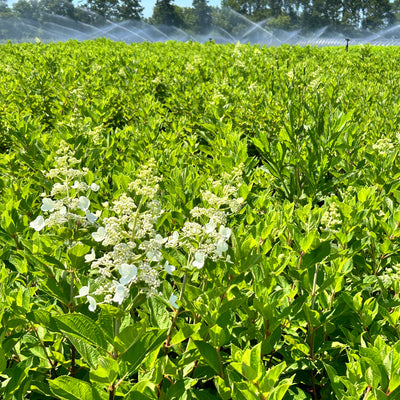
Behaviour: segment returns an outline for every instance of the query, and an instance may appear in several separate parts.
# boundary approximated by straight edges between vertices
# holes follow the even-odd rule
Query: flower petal
[[[122,304],[123,300],[128,296],[128,291],[124,285],[120,284],[119,283],[116,287],[115,293],[113,299],[112,299],[113,301],[119,303],[117,304]]]
[[[103,227],[99,227],[97,231],[92,233],[92,235],[93,239],[97,242],[100,242],[104,240],[106,236],[106,229]]]
[[[96,255],[94,250],[92,247],[91,253],[85,255],[85,262],[89,263],[90,262],[94,261],[96,259]]]
[[[195,260],[193,262],[193,266],[199,269],[201,269],[204,265],[205,260],[205,256],[204,254],[200,252],[196,252],[194,255]]]
[[[169,301],[169,303],[173,308],[178,309],[179,307],[177,303],[176,304],[176,299],[177,301],[178,297],[172,293],[168,301]]]
[[[93,183],[90,185],[90,189],[94,192],[97,192],[100,188],[100,186],[95,183]]]
[[[79,295],[77,296],[74,297],[76,298],[83,297],[88,295],[90,290],[89,285],[87,286],[82,286],[79,291]]]
[[[86,217],[90,223],[95,223],[95,221],[97,220],[98,216],[92,213],[88,210],[86,210],[85,213]]]
[[[42,199],[42,203],[41,210],[43,211],[47,211],[51,212],[53,211],[55,207],[55,203],[52,199],[48,198],[44,198]]]
[[[164,267],[166,271],[168,274],[172,274],[175,270],[175,266],[171,265],[167,260],[164,265]]]
[[[30,227],[38,231],[42,230],[45,226],[45,221],[43,217],[44,216],[39,215],[35,220],[30,223]]]
[[[78,202],[78,208],[79,208],[83,211],[89,210],[88,209],[90,205],[90,200],[88,199],[84,196],[80,196]]]
[[[97,306],[96,300],[91,296],[89,295],[88,294],[87,299],[89,303],[89,308],[88,306],[89,311],[94,312],[96,310]]]

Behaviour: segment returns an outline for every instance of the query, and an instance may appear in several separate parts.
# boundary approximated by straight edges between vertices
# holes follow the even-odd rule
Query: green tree
[[[141,5],[139,0],[120,0],[117,6],[118,14],[118,18],[125,20],[128,19],[140,20],[142,17],[142,13],[144,9]]]
[[[72,0],[40,0],[39,5],[40,11],[45,13],[54,14],[62,16],[66,16],[70,18],[74,18],[74,12],[75,8]]]
[[[342,0],[342,24],[347,25],[354,25],[352,26],[358,27],[360,23],[361,19],[362,4],[362,0]]]
[[[118,15],[118,0],[87,0],[85,7],[89,9],[91,11],[105,18],[110,18],[114,17]]]
[[[379,29],[394,22],[395,16],[391,4],[388,0],[368,0],[364,1],[363,18],[362,24],[363,28],[373,29],[374,30]]]
[[[206,0],[194,0],[192,5],[193,9],[192,14],[193,12],[193,24],[191,27],[194,32],[203,34],[208,32],[212,24],[211,9],[208,5]]]
[[[184,24],[180,16],[178,11],[174,5],[171,0],[157,0],[153,10],[153,14],[151,20],[152,23],[159,25],[166,25],[180,27]]]
[[[5,15],[9,15],[11,11],[7,4],[6,0],[0,0],[0,15],[4,16]]]
[[[272,17],[276,17],[282,14],[283,8],[283,0],[268,0],[268,6],[270,14]]]
[[[248,16],[248,5],[246,0],[222,0],[221,4],[223,8],[224,7],[227,7],[233,10],[242,14],[247,14]]]
[[[36,20],[40,19],[41,13],[40,7],[40,3],[36,0],[30,0],[32,1],[24,0],[18,0],[17,2],[13,4],[12,9],[13,9],[13,13],[18,17],[27,18],[34,20]]]

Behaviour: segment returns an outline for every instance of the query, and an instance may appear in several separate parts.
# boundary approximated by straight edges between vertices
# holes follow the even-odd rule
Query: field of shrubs
[[[227,400],[395,400],[400,398],[400,69],[400,49],[393,47],[356,46],[348,48],[280,47],[187,42],[125,44],[102,40],[45,44],[4,44],[0,48],[0,398],[6,400],[218,399]]]

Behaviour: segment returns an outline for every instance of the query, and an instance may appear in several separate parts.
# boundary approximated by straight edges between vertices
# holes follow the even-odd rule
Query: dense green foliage
[[[33,399],[283,399],[394,400],[400,397],[400,251],[400,165],[399,160],[400,86],[400,52],[397,48],[351,47],[347,54],[343,48],[279,47],[177,43],[129,45],[100,40],[80,43],[1,45],[0,50],[0,196],[0,397],[6,400]],[[111,279],[129,279],[129,291],[105,304],[93,290],[95,272],[88,262],[94,249],[97,257],[110,252],[112,245],[101,242],[101,228],[116,209],[111,206],[128,193],[137,204],[144,204],[147,196],[156,196],[164,211],[155,224],[159,243],[195,220],[195,206],[218,215],[211,202],[224,196],[225,188],[235,188],[238,207],[227,214],[224,238],[215,252],[227,256],[202,259],[192,248],[209,242],[188,244],[179,248],[161,248],[162,256],[175,270],[164,270],[153,253],[139,256],[149,258],[161,281],[157,294],[143,297],[144,290],[131,279],[138,271],[111,270]],[[59,168],[61,155],[76,170],[85,171],[80,184],[90,185],[90,209],[100,217],[94,224],[62,222],[41,227],[40,215],[49,216],[55,203],[48,199],[56,178],[47,172]],[[76,182],[68,194],[78,205],[75,213],[87,211],[87,197],[79,196]],[[142,178],[157,189],[149,195],[140,193]],[[200,221],[209,233],[215,231],[205,213]],[[88,310],[88,301],[98,301],[94,311]]]

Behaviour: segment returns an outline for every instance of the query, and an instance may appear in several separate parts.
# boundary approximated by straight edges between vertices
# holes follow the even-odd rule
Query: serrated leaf
[[[54,318],[56,321],[58,328],[68,336],[72,335],[84,341],[90,345],[101,348],[107,350],[107,343],[102,331],[101,330],[92,319],[85,315],[76,313],[59,316]]]
[[[63,375],[53,380],[49,380],[49,385],[52,393],[60,399],[67,400],[105,400],[109,398],[106,392],[98,392],[93,386],[86,382],[72,377]]]
[[[163,342],[167,339],[168,331],[167,329],[152,329],[138,338],[138,340],[121,355],[121,359],[129,363],[129,373],[135,373],[147,356],[149,354],[156,349],[161,346]]]

